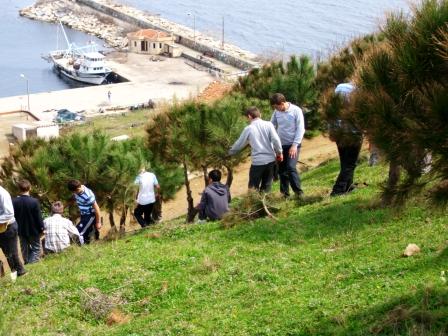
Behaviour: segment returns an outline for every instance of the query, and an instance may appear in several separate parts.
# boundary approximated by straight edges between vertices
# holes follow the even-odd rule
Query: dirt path
[[[314,167],[327,160],[338,155],[336,145],[327,138],[322,136],[319,136],[310,140],[304,140],[299,159],[309,167]],[[176,195],[174,199],[168,202],[163,205],[163,220],[166,221],[183,215],[187,213],[186,191],[184,186]],[[248,178],[248,173],[250,165],[250,160],[240,165],[235,171],[233,183],[231,189],[231,193],[233,197],[242,195],[247,192]],[[198,203],[200,199],[200,194],[204,188],[204,182],[202,176],[201,176],[190,181],[195,203]],[[303,166],[299,164],[298,167],[303,169]]]

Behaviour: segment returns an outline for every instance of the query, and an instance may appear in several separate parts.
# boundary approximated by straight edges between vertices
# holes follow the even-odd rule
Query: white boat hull
[[[76,72],[65,69],[55,64],[55,68],[56,68],[58,72],[67,77],[76,81],[95,85],[101,85],[106,79],[109,73],[97,74],[84,74],[76,73]]]

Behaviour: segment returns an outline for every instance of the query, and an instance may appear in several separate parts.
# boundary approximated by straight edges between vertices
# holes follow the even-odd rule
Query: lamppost
[[[26,80],[27,95],[28,111],[29,113],[30,111],[30,103],[29,86],[29,81],[27,77],[23,74],[20,74],[20,77]]]
[[[193,36],[193,41],[195,45],[196,43],[196,17],[194,13],[187,13],[187,15],[192,17],[193,19],[193,31],[194,35]]]
[[[222,19],[222,49],[224,49],[225,41],[225,18],[223,14]]]

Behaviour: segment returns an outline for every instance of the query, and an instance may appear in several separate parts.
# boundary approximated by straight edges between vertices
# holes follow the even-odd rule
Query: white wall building
[[[33,137],[42,138],[48,140],[53,137],[59,137],[59,126],[55,123],[43,121],[36,121],[29,123],[24,123],[16,124],[12,126],[12,132],[15,138],[19,141],[24,141],[28,139]]]
[[[176,57],[180,56],[181,52],[180,48],[174,44],[175,36],[162,31],[151,29],[143,29],[138,31],[126,34],[129,42],[129,51],[136,53],[142,54],[155,55],[159,55],[165,53],[172,57]]]

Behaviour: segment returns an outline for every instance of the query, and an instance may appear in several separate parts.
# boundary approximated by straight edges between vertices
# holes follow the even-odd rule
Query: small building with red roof
[[[127,36],[129,43],[129,51],[142,54],[155,55],[159,55],[165,53],[169,54],[174,57],[178,56],[177,53],[173,53],[173,49],[176,49],[174,42],[175,39],[173,35],[159,30],[151,29],[144,29],[134,32],[128,33]]]

